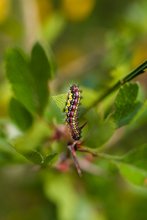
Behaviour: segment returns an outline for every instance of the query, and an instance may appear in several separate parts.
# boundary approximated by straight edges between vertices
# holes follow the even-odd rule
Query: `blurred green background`
[[[5,75],[4,60],[5,53],[9,48],[16,47],[22,48],[25,52],[30,53],[32,47],[36,41],[40,41],[45,47],[48,53],[52,53],[56,74],[56,78],[51,82],[50,86],[52,94],[57,94],[65,91],[72,82],[77,82],[81,85],[90,89],[96,90],[102,90],[113,84],[123,76],[143,62],[147,57],[147,0],[122,0],[118,1],[102,0],[0,0],[0,137],[4,137],[8,134],[9,138],[14,137],[19,131],[9,123],[5,122],[9,120],[8,111],[8,104],[12,93]],[[147,191],[128,184],[120,175],[116,168],[112,167],[103,161],[96,161],[97,168],[93,167],[96,171],[92,173],[86,171],[81,179],[75,172],[69,172],[61,173],[51,169],[39,169],[38,166],[34,166],[9,163],[9,159],[6,154],[7,163],[2,164],[0,168],[0,220],[100,220],[143,220],[147,219]],[[138,124],[131,125],[128,129],[119,130],[109,145],[113,146],[108,152],[119,154],[138,145],[146,143],[146,133],[147,129],[146,122],[147,111]],[[136,79],[141,83],[145,97],[146,93],[147,78],[145,74]],[[104,169],[110,166],[106,175],[100,167],[101,165]],[[99,112],[103,113],[100,106]]]

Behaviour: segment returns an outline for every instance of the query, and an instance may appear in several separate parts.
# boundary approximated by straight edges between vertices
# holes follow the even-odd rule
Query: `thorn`
[[[80,128],[82,130],[85,126],[87,123],[86,121]]]

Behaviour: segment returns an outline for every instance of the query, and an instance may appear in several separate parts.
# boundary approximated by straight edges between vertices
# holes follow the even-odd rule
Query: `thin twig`
[[[77,170],[79,176],[81,177],[82,175],[81,169],[77,158],[75,148],[76,142],[72,143],[74,144],[68,145],[68,148],[71,153],[71,155],[73,159],[73,161]]]
[[[98,150],[95,150],[87,147],[81,146],[78,148],[77,147],[77,151],[88,153],[90,153],[92,156],[101,158],[105,159],[114,160],[120,160],[124,157],[122,156],[111,155],[107,154],[98,152]]]
[[[146,61],[143,63],[138,67],[126,76],[121,80],[117,82],[114,86],[109,89],[103,94],[99,97],[86,109],[85,110],[83,113],[83,115],[89,111],[90,109],[94,107],[104,99],[114,92],[115,91],[121,86],[130,81],[139,75],[145,72],[145,69],[147,69],[147,61]]]

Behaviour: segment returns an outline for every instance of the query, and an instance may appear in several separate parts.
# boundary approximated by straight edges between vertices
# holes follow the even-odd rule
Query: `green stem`
[[[115,91],[121,86],[125,84],[127,82],[131,81],[132,79],[145,72],[145,69],[147,69],[147,61],[146,61],[143,63],[134,70],[131,72],[121,80],[117,82],[114,86],[109,89],[103,94],[99,97],[85,110],[83,114],[87,113],[90,109],[94,107],[104,99],[114,92]]]
[[[120,160],[124,157],[123,156],[109,155],[110,154],[101,153],[97,150],[82,146],[76,150],[78,151],[86,153],[89,153],[95,157],[97,157],[110,160]]]

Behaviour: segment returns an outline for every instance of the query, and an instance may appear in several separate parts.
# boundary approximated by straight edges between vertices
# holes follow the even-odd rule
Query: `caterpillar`
[[[78,119],[79,103],[80,105],[81,95],[81,91],[80,91],[78,86],[74,84],[70,87],[70,89],[68,93],[65,109],[66,117],[66,122],[70,130],[71,135],[74,141],[75,140],[79,140],[81,137],[81,127],[79,127]]]

